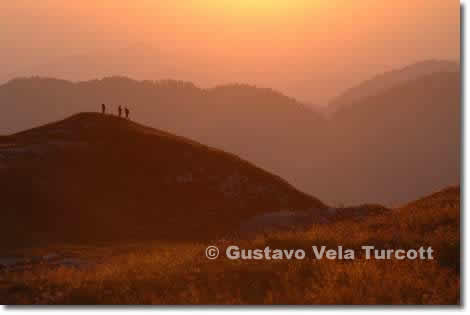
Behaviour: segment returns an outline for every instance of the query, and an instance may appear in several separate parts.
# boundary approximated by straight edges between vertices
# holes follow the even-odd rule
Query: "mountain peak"
[[[331,101],[329,105],[329,112],[332,113],[338,111],[338,109],[351,105],[356,102],[371,96],[377,95],[381,92],[392,88],[399,84],[405,83],[430,74],[440,72],[460,72],[460,64],[456,62],[445,60],[439,60],[431,59],[422,61],[406,66],[402,68],[379,74],[374,77],[359,84],[347,90]]]

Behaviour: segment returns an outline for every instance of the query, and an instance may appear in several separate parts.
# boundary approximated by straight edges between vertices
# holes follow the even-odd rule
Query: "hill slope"
[[[342,144],[333,148],[330,161],[335,167],[331,168],[330,176],[335,181],[336,191],[340,191],[346,199],[359,201],[364,198],[369,201],[396,205],[451,185],[460,183],[460,133],[461,129],[460,118],[460,73],[447,72],[428,75],[392,88],[339,111],[332,118],[333,126],[341,126],[332,130],[331,137]],[[321,197],[328,199],[322,190],[317,190]]]
[[[281,179],[262,170],[234,156],[170,134],[156,130],[116,117],[86,113],[76,115],[65,120],[0,139],[0,192],[2,203],[2,218],[0,244],[4,246],[12,243],[28,245],[38,242],[163,239],[205,239],[223,235],[238,227],[241,221],[261,213],[282,210],[325,209],[321,202],[298,191]]]
[[[333,113],[342,108],[351,105],[369,97],[375,95],[404,83],[414,80],[420,77],[439,72],[460,72],[460,65],[455,62],[440,60],[427,60],[416,63],[403,68],[380,74],[353,87],[345,91],[330,102],[328,108],[328,112]]]
[[[460,187],[452,187],[394,210],[368,212],[359,219],[355,216],[342,218],[327,224],[317,224],[304,231],[269,232],[255,240],[237,240],[235,244],[225,241],[215,243],[223,253],[229,245],[236,245],[244,249],[262,249],[268,246],[272,249],[303,249],[307,255],[304,260],[291,259],[275,260],[230,260],[222,255],[216,260],[209,260],[204,256],[204,244],[166,244],[139,244],[133,247],[115,248],[88,248],[72,251],[75,257],[89,259],[106,258],[99,263],[88,268],[52,268],[46,264],[34,264],[30,272],[0,272],[0,302],[7,304],[117,304],[209,304],[330,305],[378,305],[460,305]],[[390,260],[376,259],[365,259],[362,249],[364,245],[374,246],[379,249],[415,249],[432,246],[434,260],[398,260],[392,255]],[[354,260],[313,259],[312,246],[323,246],[336,250],[338,245],[346,249],[354,249],[357,255]],[[70,253],[70,249],[65,248],[61,251]],[[355,212],[360,209],[344,209]]]

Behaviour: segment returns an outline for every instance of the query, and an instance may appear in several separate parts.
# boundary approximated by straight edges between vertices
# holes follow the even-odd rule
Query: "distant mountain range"
[[[414,80],[420,77],[434,73],[441,72],[460,72],[460,64],[451,61],[437,60],[426,60],[400,69],[380,74],[353,87],[344,92],[332,100],[327,108],[328,112],[332,113],[343,107],[351,105],[365,98],[376,95],[405,82]]]
[[[256,215],[274,211],[317,211],[319,215],[326,206],[318,200],[298,191],[283,180],[237,157],[183,138],[112,116],[92,113],[73,115],[67,119],[0,139],[0,198],[2,202],[2,219],[0,225],[0,246],[26,246],[54,242],[80,242],[150,240],[156,239],[173,240],[208,240],[226,235],[238,229],[241,222]]]
[[[128,105],[131,110],[131,119],[233,153],[285,179],[297,187],[331,204],[354,204],[368,202],[396,205],[451,185],[457,185],[460,180],[460,74],[458,64],[442,61],[427,61],[387,74],[381,75],[361,85],[348,95],[338,98],[351,100],[347,102],[332,102],[346,106],[339,106],[336,112],[327,118],[295,100],[273,90],[244,85],[231,85],[202,90],[190,82],[172,81],[136,81],[122,77],[74,83],[62,80],[38,78],[16,79],[0,86],[0,103],[4,112],[0,117],[0,135],[36,126],[80,112],[98,111],[101,103],[106,103],[115,114],[117,105]]]
[[[456,72],[441,72],[424,76],[403,83],[340,110],[333,116],[332,121],[339,128],[332,128],[330,135],[341,145],[333,147],[330,162],[338,167],[333,169],[331,175],[335,177],[338,191],[348,191],[347,199],[351,200],[356,196],[368,196],[387,204],[394,204],[436,191],[448,185],[457,185],[460,181],[460,156],[461,126],[460,122],[461,102],[460,74]]]

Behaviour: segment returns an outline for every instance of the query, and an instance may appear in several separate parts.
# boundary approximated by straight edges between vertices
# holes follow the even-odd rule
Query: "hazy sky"
[[[445,59],[460,60],[460,2],[456,0],[216,0],[84,0],[77,1],[59,0],[1,0],[0,6],[0,82],[19,76],[41,75],[76,80],[92,79],[112,75],[126,75],[136,79],[158,79],[169,78],[189,80],[203,87],[232,82],[240,82],[275,88],[302,101],[323,104],[343,90],[373,75],[425,59]]]

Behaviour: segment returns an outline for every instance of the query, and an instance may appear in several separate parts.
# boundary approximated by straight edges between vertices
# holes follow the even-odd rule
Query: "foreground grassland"
[[[312,245],[335,247],[341,245],[347,248],[359,249],[363,245],[371,245],[381,248],[417,248],[421,246],[433,246],[436,260],[402,260],[366,260],[360,257],[354,260],[316,260],[309,257],[301,261],[231,261],[221,256],[216,260],[208,260],[204,255],[205,244],[165,244],[159,243],[109,247],[70,247],[66,249],[69,253],[100,262],[84,268],[75,268],[38,266],[19,272],[0,272],[0,302],[4,304],[253,304],[460,304],[460,188],[450,188],[443,191],[395,210],[366,217],[338,219],[334,222],[315,225],[305,232],[281,232],[268,234],[251,241],[231,240],[217,241],[222,253],[227,245],[236,245],[243,248],[303,248],[309,254]]]

